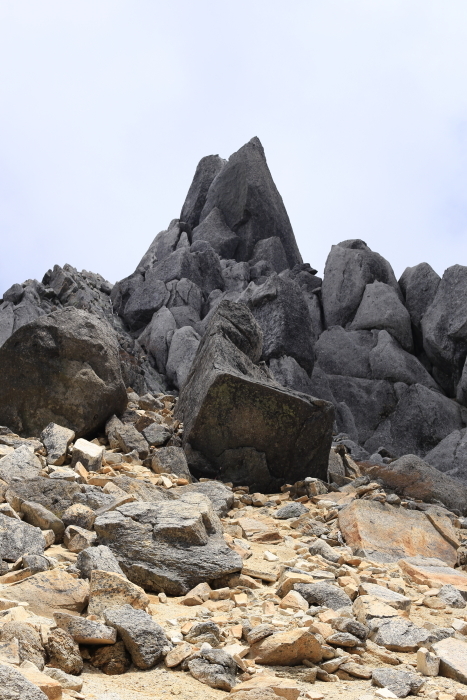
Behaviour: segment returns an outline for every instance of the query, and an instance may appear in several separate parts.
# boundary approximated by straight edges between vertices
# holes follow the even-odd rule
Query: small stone
[[[283,520],[287,519],[298,518],[303,514],[308,512],[308,509],[303,504],[295,502],[287,504],[278,509],[274,515],[275,518]]]
[[[68,632],[77,643],[82,644],[115,644],[117,637],[116,630],[100,623],[80,617],[64,613],[54,613],[54,618],[58,627]]]
[[[49,657],[49,664],[56,667],[69,674],[74,675],[79,675],[83,668],[83,662],[78,645],[73,639],[69,633],[59,628],[55,628],[50,631],[46,646]]]
[[[131,663],[131,658],[126,650],[123,642],[119,641],[117,644],[100,647],[95,651],[90,660],[91,665],[98,668],[107,675],[119,675],[124,673],[129,667]]]
[[[437,596],[442,600],[450,607],[457,608],[461,609],[466,607],[466,602],[459,590],[452,585],[448,584],[442,586]]]
[[[75,503],[64,511],[61,518],[65,526],[74,525],[88,530],[92,530],[96,516],[95,512],[92,509],[85,505],[80,503]]]
[[[265,560],[271,562],[276,561],[280,558],[278,556],[274,554],[267,550],[266,549],[263,553],[263,557]]]
[[[102,462],[105,450],[103,446],[99,446],[82,438],[80,438],[75,442],[72,453],[72,457],[71,468],[74,468],[79,461],[87,471],[96,472],[102,467]]]
[[[66,528],[64,535],[64,544],[68,550],[74,553],[79,553],[85,549],[92,546],[97,540],[97,535],[96,533],[74,525],[71,525]]]
[[[375,691],[375,696],[384,700],[389,700],[397,697],[392,691],[387,688],[382,688]]]
[[[193,646],[186,642],[182,642],[169,651],[165,658],[165,663],[168,668],[172,668],[180,664],[193,653]]]
[[[289,608],[295,611],[301,610],[305,612],[308,610],[309,606],[308,602],[304,599],[302,595],[296,591],[289,591],[289,593],[284,597],[279,605],[279,609],[285,609]]]
[[[77,557],[76,565],[80,572],[82,577],[90,579],[92,571],[96,570],[116,573],[126,578],[122,570],[119,565],[117,560],[110,548],[104,545],[94,546],[81,551]]]
[[[204,602],[209,599],[211,594],[212,590],[208,583],[200,583],[191,590],[181,599],[180,603],[187,606],[201,605]]]
[[[41,433],[40,438],[44,445],[47,451],[47,463],[52,465],[59,466],[63,464],[66,458],[68,448],[75,437],[74,431],[54,423],[49,423],[45,429]]]
[[[321,693],[318,691],[310,690],[305,692],[304,697],[308,699],[309,700],[323,700],[325,696]]]
[[[316,637],[305,628],[299,628],[283,632],[281,632],[268,637],[250,647],[249,658],[254,659],[256,663],[270,665],[283,665],[285,666],[301,664],[304,658],[314,663],[322,659],[322,653],[321,646]]]
[[[47,666],[43,670],[44,674],[45,674],[59,682],[62,687],[67,690],[72,690],[78,692],[80,692],[83,686],[83,682],[82,678],[74,676],[66,673],[60,669]]]
[[[267,624],[261,624],[255,627],[254,627],[247,632],[245,636],[248,643],[253,644],[260,641],[265,638],[275,633],[276,630],[274,626]]]
[[[425,676],[430,676],[434,677],[438,675],[439,671],[440,661],[438,657],[433,653],[429,651],[426,648],[422,647],[417,651],[417,671]]]

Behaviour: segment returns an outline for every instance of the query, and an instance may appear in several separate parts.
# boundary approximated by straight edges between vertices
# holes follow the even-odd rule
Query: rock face
[[[339,514],[339,524],[346,542],[356,554],[360,552],[375,561],[386,562],[393,562],[406,557],[421,556],[438,558],[453,566],[457,560],[456,549],[452,543],[444,538],[425,514],[418,511],[407,510],[376,502],[359,500],[342,509]]]
[[[114,413],[124,410],[126,400],[126,394],[121,374],[117,340],[110,327],[95,317],[85,312],[70,308],[44,316],[19,329],[0,347],[0,360],[3,378],[0,388],[0,422],[23,434],[39,434],[51,421],[72,430],[79,436],[97,429]]]
[[[332,407],[327,403],[280,387],[256,364],[261,354],[261,330],[246,307],[222,301],[212,318],[199,348],[191,371],[180,397],[177,412],[185,427],[184,441],[207,461],[207,469],[224,480],[261,489],[311,475],[325,478],[333,417]],[[189,465],[196,470],[196,462]]]
[[[227,547],[222,536],[222,526],[212,507],[211,502],[203,495],[189,492],[183,494],[179,500],[156,504],[140,502],[128,504],[97,518],[94,525],[100,543],[107,545],[115,554],[120,565],[130,580],[148,590],[161,591],[175,595],[183,595],[200,582],[215,579],[242,569],[242,559]]]
[[[133,273],[113,286],[97,274],[78,271],[68,265],[48,270],[41,283],[34,279],[10,287],[0,301],[0,343],[8,356],[6,381],[0,390],[0,422],[23,434],[35,432],[31,416],[45,429],[50,421],[62,429],[77,429],[77,437],[95,431],[113,409],[120,416],[124,398],[114,365],[118,365],[125,385],[140,394],[182,391],[201,347],[206,352],[205,332],[221,301],[246,303],[261,329],[264,343],[254,365],[261,361],[260,385],[273,380],[287,390],[332,403],[335,409],[335,430],[358,444],[358,455],[374,455],[382,446],[391,458],[411,454],[424,458],[429,453],[429,464],[467,483],[467,463],[463,445],[467,419],[467,342],[466,325],[467,267],[454,265],[440,278],[426,262],[406,269],[398,283],[389,262],[358,239],[346,240],[332,246],[322,280],[310,265],[302,262],[285,208],[272,179],[260,141],[255,137],[226,160],[216,155],[201,159],[180,215],[156,236]],[[271,457],[252,443],[222,448],[223,458],[193,447],[189,461],[197,476],[216,475],[231,481],[233,473],[255,475],[250,486],[282,477],[283,467],[271,468]],[[72,353],[84,345],[71,334],[68,344],[33,340],[36,333],[48,335],[57,317],[82,313],[89,314],[100,329],[106,353],[102,354],[96,334],[85,331],[86,359]],[[46,358],[53,381],[49,382],[41,368],[40,376],[24,378],[23,389],[16,387],[16,352],[10,344],[18,332],[23,363],[32,352]],[[146,440],[153,446],[165,436],[136,436],[129,421],[123,421],[121,438],[131,452],[135,444],[140,457],[145,460]],[[90,405],[76,399],[76,384],[93,385]],[[59,467],[64,448],[57,443],[50,453],[49,463]],[[63,351],[75,365],[58,373],[55,369]],[[59,396],[73,397],[71,410],[65,414]],[[35,386],[42,399],[37,404],[29,402]],[[54,395],[42,391],[42,380]],[[90,424],[81,424],[85,413]]]

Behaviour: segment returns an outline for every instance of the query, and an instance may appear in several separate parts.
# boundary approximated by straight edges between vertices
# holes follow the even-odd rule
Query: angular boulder
[[[309,476],[326,479],[327,466],[333,420],[333,407],[327,402],[288,390],[272,381],[265,372],[255,364],[261,356],[262,333],[252,315],[245,305],[222,301],[213,315],[199,348],[176,408],[176,415],[184,424],[184,443],[202,456],[208,473],[218,475],[222,480],[252,486],[258,490],[266,491],[287,481],[291,483]]]
[[[200,217],[201,223],[216,206],[221,211],[228,227],[238,235],[239,241],[235,259],[242,261],[251,260],[255,247],[259,240],[276,236],[280,238],[290,268],[302,261],[289,219],[281,197],[274,183],[266,161],[264,150],[258,138],[254,137],[238,151],[231,156],[210,185]]]
[[[467,487],[457,479],[442,473],[417,456],[408,454],[403,456],[387,465],[376,465],[365,468],[365,472],[374,479],[382,479],[385,485],[396,492],[399,496],[415,498],[423,501],[430,502],[434,499],[441,502],[450,510],[454,509],[462,513],[466,512],[467,506]]]
[[[126,405],[127,397],[121,374],[118,342],[115,333],[107,323],[88,313],[74,308],[68,308],[39,318],[15,332],[0,349],[0,365],[2,369],[2,381],[0,385],[0,424],[7,425],[19,434],[38,435],[52,422],[74,431],[78,437],[100,428],[112,414],[122,412]]]
[[[121,567],[130,580],[147,590],[164,591],[172,595],[184,595],[199,583],[217,578],[242,569],[242,558],[224,543],[222,526],[208,498],[200,494],[187,492],[177,500],[154,504],[141,502],[128,504],[97,518],[94,525],[100,543],[107,545],[115,555]]]
[[[9,562],[14,562],[26,553],[31,554],[43,554],[46,545],[44,537],[40,529],[16,519],[0,514],[0,551],[2,559]]]
[[[145,669],[152,668],[160,659],[164,650],[170,650],[171,646],[163,628],[152,619],[150,615],[141,610],[137,610],[128,604],[123,606],[110,609],[104,611],[104,618],[107,625],[117,630],[123,641],[126,649],[130,653],[133,662],[138,668]]]
[[[347,545],[351,547],[355,554],[367,557],[373,561],[386,562],[394,562],[400,559],[419,555],[441,559],[450,565],[454,565],[457,559],[456,548],[442,536],[425,514],[419,511],[409,510],[374,501],[356,500],[341,510],[338,517],[340,529]]]

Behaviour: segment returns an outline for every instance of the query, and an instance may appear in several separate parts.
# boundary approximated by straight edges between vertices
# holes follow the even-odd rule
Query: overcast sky
[[[272,174],[285,202],[304,260],[322,271],[331,245],[347,238],[362,238],[391,262],[398,277],[406,267],[426,260],[439,272],[456,263],[467,265],[467,3],[462,0],[121,0],[0,0],[0,294],[13,283],[41,276],[56,263],[99,272],[113,282],[131,273],[157,232],[178,216],[199,158],[214,152],[227,157],[255,134],[262,140]]]

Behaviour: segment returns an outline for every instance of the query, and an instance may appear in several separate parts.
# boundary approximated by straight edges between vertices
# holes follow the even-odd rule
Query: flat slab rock
[[[433,644],[433,651],[437,654],[440,659],[440,675],[457,680],[462,683],[467,684],[467,642],[451,637]]]
[[[373,685],[384,688],[387,688],[399,698],[403,698],[410,694],[416,695],[424,684],[424,679],[412,671],[404,669],[405,670],[382,668],[375,668],[372,673]]]
[[[407,652],[414,652],[429,641],[431,635],[429,630],[419,627],[410,621],[400,617],[381,620],[376,626],[378,628],[376,633],[372,635],[372,639],[375,643],[392,651]],[[377,618],[373,624],[378,622]]]
[[[346,544],[352,548],[354,554],[363,556],[377,562],[395,562],[403,558],[417,556],[432,557],[440,559],[449,565],[454,565],[457,560],[456,548],[441,535],[424,513],[393,506],[373,501],[356,500],[339,512],[339,525]]]
[[[428,585],[433,588],[437,588],[448,584],[452,585],[459,590],[467,593],[467,573],[449,566],[439,559],[433,558],[427,558],[419,556],[401,559],[398,563],[401,569],[413,579],[417,583],[423,585]]]
[[[81,613],[87,604],[89,595],[89,582],[75,578],[70,574],[59,569],[55,569],[50,571],[37,574],[30,577],[22,582],[2,591],[2,597],[11,600],[28,602],[30,611],[38,615],[52,617],[53,611],[64,610]]]

